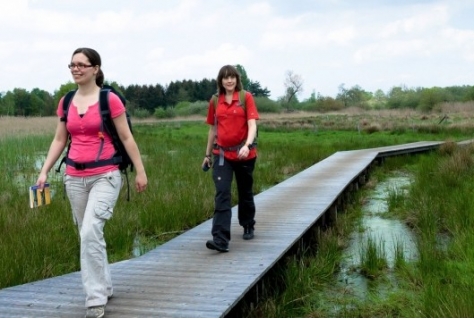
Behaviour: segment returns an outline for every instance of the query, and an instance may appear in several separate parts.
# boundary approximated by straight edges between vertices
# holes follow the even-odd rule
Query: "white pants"
[[[91,307],[107,304],[108,297],[112,295],[113,291],[111,278],[107,256],[106,245],[103,229],[106,221],[112,217],[113,209],[116,203],[122,184],[122,179],[120,171],[116,170],[108,173],[87,177],[75,177],[66,175],[64,179],[66,190],[72,209],[74,219],[77,224],[80,235],[80,253],[81,273],[84,291],[86,295],[85,307]]]

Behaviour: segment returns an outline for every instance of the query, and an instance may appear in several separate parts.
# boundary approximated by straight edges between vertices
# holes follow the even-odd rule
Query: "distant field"
[[[298,111],[289,113],[264,113],[260,114],[260,123],[268,125],[276,124],[279,125],[283,122],[296,122],[297,125],[301,125],[300,121],[310,118],[321,118],[327,120],[335,121],[335,125],[378,125],[383,129],[394,125],[395,123],[408,125],[414,123],[436,124],[443,120],[447,123],[458,126],[474,126],[474,101],[463,103],[446,103],[438,107],[435,111],[428,113],[421,113],[417,111],[404,109],[398,110],[363,110],[356,108],[349,108],[336,112],[319,113]],[[9,135],[48,134],[54,134],[57,121],[57,117],[32,117],[28,118],[20,117],[0,117],[0,139]],[[157,119],[152,117],[145,119],[131,119],[135,123],[150,123],[165,122],[188,121],[205,121],[205,117],[196,115],[188,117],[178,117],[171,119]],[[338,121],[342,118],[342,122]]]

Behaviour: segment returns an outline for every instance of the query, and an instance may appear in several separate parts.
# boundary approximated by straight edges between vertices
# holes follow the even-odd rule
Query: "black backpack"
[[[77,169],[93,168],[107,165],[118,164],[120,171],[126,175],[128,194],[128,200],[130,196],[130,192],[127,169],[130,168],[130,171],[133,171],[133,164],[122,142],[119,137],[110,113],[109,100],[109,93],[112,92],[117,95],[125,106],[126,102],[125,98],[120,94],[111,86],[104,85],[100,92],[99,100],[100,114],[102,118],[101,128],[99,133],[106,132],[111,136],[115,150],[116,150],[112,158],[104,160],[99,160],[100,154],[102,150],[102,143],[95,161],[86,163],[77,163],[68,158],[71,141],[69,135],[69,144],[65,155],[61,161],[56,171],[59,172],[63,163],[73,166]],[[63,116],[60,120],[66,123],[68,114],[69,107],[76,91],[75,89],[66,94],[63,100]],[[126,111],[126,119],[131,132],[133,133],[131,121],[129,113]]]

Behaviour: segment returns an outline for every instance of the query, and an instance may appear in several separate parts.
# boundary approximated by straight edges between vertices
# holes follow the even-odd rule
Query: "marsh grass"
[[[474,173],[467,155],[452,155],[447,152],[441,155],[418,155],[416,161],[404,157],[387,160],[383,167],[392,168],[408,163],[407,169],[418,174],[399,214],[419,235],[420,260],[400,269],[401,285],[412,288],[389,296],[378,303],[348,301],[343,314],[349,316],[434,316],[438,314],[465,314],[469,312],[468,299],[471,295],[472,280],[464,272],[471,274],[474,262],[473,239],[468,232],[473,226],[472,182],[462,177]],[[188,120],[138,123],[134,126],[136,139],[143,155],[149,181],[147,193],[137,194],[133,188],[134,173],[129,176],[132,188],[131,201],[127,203],[124,189],[111,219],[105,229],[110,262],[132,258],[137,251],[141,254],[212,217],[214,191],[210,173],[202,173],[201,166],[208,128],[201,121]],[[64,195],[59,174],[50,173],[55,194],[51,205],[34,209],[28,208],[26,186],[36,181],[37,168],[36,159],[46,153],[54,133],[54,121],[52,127],[43,132],[37,129],[26,130],[33,133],[4,133],[0,139],[0,167],[4,176],[0,191],[0,287],[7,287],[79,270],[79,249],[77,229],[73,224],[69,204]],[[259,193],[338,151],[368,148],[427,140],[463,140],[473,136],[473,128],[452,123],[436,127],[436,116],[430,119],[410,118],[408,129],[394,117],[389,119],[369,114],[331,115],[302,119],[296,117],[263,119],[259,129],[259,154],[255,174],[255,192]],[[254,310],[254,315],[286,317],[327,316],[334,313],[325,308],[324,289],[333,286],[333,275],[337,270],[341,251],[359,216],[356,209],[349,209],[338,218],[336,226],[319,239],[317,251],[298,258],[289,258],[280,275],[284,289],[275,289],[276,294]],[[357,125],[364,117],[367,123],[379,122],[382,129],[371,134],[357,129]],[[441,250],[437,241],[440,233],[449,238]],[[16,124],[25,128],[38,127],[27,119]],[[451,299],[449,293],[453,295],[464,293],[457,302]],[[454,177],[450,175],[450,166],[456,173]],[[233,188],[233,205],[237,204]],[[409,291],[417,291],[421,296],[413,295]],[[358,198],[354,203],[361,203],[364,199]],[[442,292],[446,284],[450,287]],[[462,193],[455,196],[455,190]]]
[[[388,266],[386,257],[385,244],[381,239],[373,238],[372,236],[368,236],[365,242],[361,244],[360,257],[360,272],[366,277],[370,279],[374,279],[378,277]]]
[[[248,313],[248,317],[273,317],[277,318],[294,317],[327,317],[336,313],[329,305],[338,304],[341,295],[351,294],[346,291],[337,291],[328,293],[327,290],[336,287],[334,283],[334,274],[338,271],[341,258],[341,251],[346,245],[345,240],[352,231],[357,221],[361,216],[361,211],[350,204],[344,214],[338,215],[338,223],[331,228],[318,232],[317,243],[317,249],[305,249],[302,254],[288,257],[280,267],[278,277],[271,282],[279,282],[278,286],[271,285],[265,290],[266,294],[261,303]],[[363,196],[359,193],[354,195],[354,203],[360,202]]]
[[[419,239],[422,250],[419,264],[423,287],[424,315],[431,317],[472,317],[474,310],[471,302],[474,295],[471,288],[474,283],[474,237],[471,230],[474,225],[474,200],[472,194],[474,182],[470,177],[474,173],[473,156],[474,152],[472,147],[458,148],[449,156],[444,153],[440,156],[427,158],[421,163],[425,169],[417,173],[417,178],[406,207],[416,214],[415,224],[420,234]],[[443,243],[439,244],[442,237]]]
[[[397,269],[401,269],[405,267],[406,265],[405,247],[404,242],[402,238],[395,238],[394,243],[393,241],[394,248],[393,246],[394,252],[394,268]]]
[[[388,199],[387,197],[388,210],[389,214],[394,211],[399,207],[403,205],[403,201],[405,201],[407,189],[409,187],[401,186],[393,186],[395,187],[391,187],[388,191]]]
[[[383,249],[372,240],[368,240],[365,251],[361,252],[362,264],[378,276],[372,275],[371,286],[376,287],[367,293],[365,298],[355,298],[352,291],[337,289],[336,276],[326,280],[323,285],[300,289],[287,289],[284,294],[274,296],[266,303],[274,306],[261,316],[296,317],[472,317],[474,313],[473,303],[474,265],[474,199],[472,195],[474,182],[470,177],[474,172],[472,160],[474,152],[471,146],[461,148],[450,145],[449,152],[442,148],[437,152],[415,156],[390,158],[372,174],[371,180],[366,184],[369,188],[373,180],[382,179],[393,169],[409,171],[414,177],[408,192],[398,192],[395,199],[391,199],[395,213],[394,218],[402,218],[415,232],[417,239],[418,260],[406,260],[402,239],[396,239],[394,245],[395,257],[393,270],[385,269],[383,257],[380,253]],[[355,210],[342,215],[338,220],[337,229],[347,229],[338,232],[340,241],[347,240],[347,235],[358,228],[358,219],[347,222],[343,221],[357,211],[356,207]],[[298,300],[302,297],[305,302],[292,308],[280,306],[283,297],[287,300]],[[332,251],[332,260],[335,271],[342,255]],[[379,290],[387,285],[387,276],[394,276],[387,290]],[[323,240],[319,245],[324,245],[324,240],[334,240],[334,236]],[[296,267],[289,267],[287,271],[295,272]],[[314,270],[305,268],[303,271],[310,273]],[[361,206],[364,202],[363,197],[358,201]],[[340,253],[342,248],[332,247]],[[318,282],[319,278],[313,277],[313,282]],[[318,267],[308,262],[309,267]],[[293,295],[287,295],[291,290]]]

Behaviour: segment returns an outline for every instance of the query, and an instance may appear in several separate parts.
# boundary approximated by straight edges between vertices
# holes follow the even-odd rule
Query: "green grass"
[[[270,317],[472,317],[474,313],[473,301],[474,267],[474,200],[472,194],[474,182],[470,177],[474,172],[474,150],[470,147],[415,156],[388,159],[383,167],[377,168],[367,186],[360,193],[361,199],[354,201],[354,206],[339,218],[335,230],[319,244],[324,247],[324,241],[332,242],[337,239],[341,242],[346,242],[349,234],[358,229],[358,209],[365,193],[369,191],[375,180],[383,180],[393,169],[409,171],[415,178],[407,193],[397,193],[395,200],[391,194],[391,218],[401,218],[412,228],[417,237],[419,256],[417,260],[406,260],[400,240],[395,240],[395,264],[393,269],[388,268],[382,252],[385,248],[369,237],[361,252],[360,271],[371,279],[365,298],[358,297],[350,290],[341,290],[336,275],[344,245],[332,246],[329,261],[334,271],[333,275],[313,276],[311,285],[292,280],[284,292],[270,296],[249,316]],[[309,254],[303,256],[305,267],[296,267],[302,260],[290,260],[283,276],[290,278],[305,278],[321,267],[317,255]],[[301,300],[290,308],[287,300]],[[324,277],[324,285],[314,285]]]
[[[361,268],[360,270],[363,275],[370,279],[377,278],[384,270],[388,268],[388,264],[386,258],[385,247],[384,242],[376,238],[370,236],[366,238],[366,242],[362,245],[360,253],[360,264]]]
[[[152,125],[138,125],[134,126],[135,136],[142,153],[149,180],[148,190],[139,195],[132,188],[131,201],[127,202],[124,190],[105,231],[110,262],[132,258],[138,241],[140,245],[138,253],[143,253],[212,217],[214,196],[214,187],[209,173],[201,171],[208,128],[203,122],[170,122]],[[0,287],[7,287],[79,270],[79,247],[77,230],[73,224],[71,212],[61,184],[61,174],[49,173],[54,193],[52,204],[38,209],[28,209],[27,187],[35,182],[39,168],[35,161],[47,152],[52,136],[25,136],[16,138],[5,138],[0,141],[0,167],[4,173],[4,181],[0,186]],[[420,245],[425,252],[420,259],[427,265],[407,265],[397,270],[405,279],[403,285],[417,288],[421,293],[420,299],[394,292],[388,299],[364,311],[364,302],[344,309],[346,315],[420,315],[412,310],[422,303],[422,315],[455,313],[460,314],[468,312],[467,306],[457,311],[446,303],[447,294],[441,293],[436,300],[444,307],[437,312],[430,310],[430,293],[425,288],[428,282],[441,291],[441,284],[436,285],[441,265],[438,259],[450,257],[447,252],[437,249],[436,235],[441,233],[450,235],[449,247],[459,247],[455,256],[463,259],[450,263],[449,269],[470,270],[467,263],[474,253],[464,247],[472,240],[466,234],[473,227],[472,200],[466,195],[455,195],[453,190],[470,191],[472,184],[461,185],[464,175],[473,173],[465,165],[470,165],[467,155],[446,155],[416,156],[420,160],[390,159],[383,165],[388,169],[399,167],[407,162],[405,169],[419,172],[407,200],[393,200],[395,206],[404,205],[407,219],[420,234]],[[259,154],[255,174],[255,193],[263,191],[338,151],[360,149],[407,143],[423,140],[459,140],[471,138],[472,131],[442,129],[434,130],[403,130],[375,132],[371,134],[353,129],[333,130],[321,127],[282,124],[277,126],[259,128]],[[293,317],[332,314],[324,310],[320,292],[325,287],[331,286],[331,281],[338,268],[338,254],[357,221],[358,211],[349,212],[341,216],[333,229],[323,234],[317,252],[301,259],[295,258],[288,262],[289,273],[281,272],[284,289],[276,289],[278,295],[258,308],[256,314],[264,317],[275,316]],[[463,276],[455,276],[453,291],[459,286],[467,288],[472,282]],[[455,234],[464,234],[465,241],[454,244],[451,238]],[[400,307],[400,303],[409,298],[414,306]],[[424,272],[436,270],[431,277]],[[448,200],[441,197],[449,192],[450,196]],[[450,215],[456,215],[460,220],[453,220]],[[134,177],[132,172],[130,179],[132,187]],[[356,197],[355,204],[363,199]],[[430,195],[423,195],[426,189]]]

